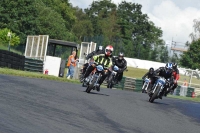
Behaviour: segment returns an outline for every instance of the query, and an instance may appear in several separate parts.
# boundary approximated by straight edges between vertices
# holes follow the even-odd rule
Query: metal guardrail
[[[24,67],[25,57],[16,53],[11,52],[6,50],[0,50],[0,67],[4,67],[20,70],[24,70]]]
[[[35,59],[29,58],[26,57],[25,60],[24,70],[29,71],[35,72],[39,72],[43,73],[43,66],[44,64],[42,60]]]

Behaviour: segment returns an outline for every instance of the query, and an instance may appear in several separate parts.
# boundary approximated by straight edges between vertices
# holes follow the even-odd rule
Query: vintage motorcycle
[[[152,81],[148,78],[145,78],[144,83],[142,89],[142,93],[147,93],[149,90],[149,85],[151,82]]]
[[[169,86],[169,82],[163,77],[157,76],[155,77],[157,78],[153,86],[151,91],[150,91],[149,95],[150,99],[149,97],[149,102],[153,103],[155,99],[157,99],[161,96],[162,98],[162,96],[161,92],[165,90],[163,89],[168,86]]]
[[[102,76],[102,74],[100,74],[104,71],[104,67],[101,65],[96,65],[96,67],[94,73],[89,76],[88,81],[88,85],[86,89],[86,92],[89,93],[90,93],[91,90],[94,89],[92,90],[97,90],[99,86],[99,84],[98,83]]]
[[[108,79],[108,81],[107,88],[113,89],[111,88],[116,84],[117,80],[117,73],[119,69],[118,66],[115,65],[113,68],[113,70],[111,70],[111,73]]]

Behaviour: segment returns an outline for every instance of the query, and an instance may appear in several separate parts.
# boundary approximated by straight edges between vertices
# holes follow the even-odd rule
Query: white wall
[[[44,71],[47,70],[48,70],[48,75],[50,75],[57,76],[58,78],[59,74],[61,61],[61,58],[60,57],[46,56],[46,58],[44,62]]]
[[[145,60],[142,60],[133,58],[129,58],[125,57],[125,58],[127,62],[127,66],[136,68],[147,69],[147,71],[150,67],[154,67],[152,68],[156,69],[160,67],[163,67],[167,64],[163,63],[157,62]],[[185,68],[177,68],[179,69],[179,73],[181,74],[185,74],[186,70]]]

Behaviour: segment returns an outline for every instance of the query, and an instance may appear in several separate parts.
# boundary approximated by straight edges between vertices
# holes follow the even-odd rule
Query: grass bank
[[[168,95],[167,97],[178,99],[183,100],[193,101],[196,102],[200,102],[200,97],[190,98],[192,97],[186,97],[180,96]]]
[[[6,68],[0,68],[0,74],[11,75],[25,77],[36,78],[45,79],[59,81],[65,82],[80,83],[78,80],[70,79],[60,77],[50,76],[52,75],[47,75],[40,73],[35,72],[23,71],[17,70]]]

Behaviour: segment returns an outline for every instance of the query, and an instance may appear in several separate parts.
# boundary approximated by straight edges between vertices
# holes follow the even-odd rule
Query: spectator
[[[68,71],[66,77],[68,79],[72,79],[74,75],[74,71],[76,64],[78,60],[77,58],[76,60],[76,51],[74,51],[73,50],[72,55],[71,54],[68,58],[67,68],[68,66]]]
[[[188,87],[188,83],[186,79],[184,79],[183,86]]]

